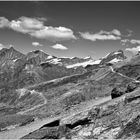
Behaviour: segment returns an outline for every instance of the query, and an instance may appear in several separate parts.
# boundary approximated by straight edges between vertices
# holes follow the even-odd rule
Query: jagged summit
[[[46,62],[48,59],[53,58],[53,57],[41,50],[35,50],[33,51],[32,51],[26,54],[25,58],[29,63],[33,64],[38,65],[43,62]]]
[[[72,58],[66,57],[58,57],[51,55],[48,54],[41,50],[34,50],[29,52],[25,55],[16,50],[14,47],[9,47],[11,48],[4,48],[1,50],[0,51],[0,64],[6,64],[7,59],[9,64],[9,60],[12,60],[12,65],[14,61],[15,63],[16,61],[17,60],[23,58],[24,62],[27,61],[28,61],[28,64],[40,65],[42,63],[49,63],[47,62],[54,64],[60,64],[68,68],[70,68],[85,67],[88,65],[103,65],[109,63],[116,63],[125,59],[126,59],[126,55],[125,57],[124,54],[122,50],[115,51],[108,54],[104,57],[103,57],[98,60],[92,60],[94,59],[90,56],[85,57],[81,58],[74,56],[76,57],[70,57]],[[11,62],[10,63],[11,65]]]
[[[23,55],[22,53],[18,51],[12,46],[13,47],[7,48],[3,48],[0,50],[0,54],[4,54],[2,55],[6,54],[5,55],[8,53],[13,53],[15,56],[16,54],[20,55],[18,54]]]
[[[0,50],[0,65],[4,65],[2,66],[7,65],[11,65],[13,62],[14,61],[25,56],[25,55],[18,51],[13,47],[9,47],[11,48],[4,48]]]
[[[122,60],[126,59],[126,56],[125,56],[123,51],[121,50],[117,50],[119,51],[114,51],[110,53],[105,57],[102,59],[101,64],[108,63],[115,63],[120,61],[124,61]]]

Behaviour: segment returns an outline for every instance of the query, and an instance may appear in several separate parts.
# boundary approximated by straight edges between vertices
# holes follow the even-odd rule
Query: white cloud
[[[45,26],[44,24],[45,18],[33,18],[25,17],[21,17],[15,20],[10,21],[7,19],[3,17],[0,17],[0,27],[2,28],[6,27],[18,32],[24,33],[25,34],[29,34],[31,36],[41,39],[47,39],[55,41],[66,40],[72,39],[76,39],[76,38],[72,30],[68,28],[64,27],[59,27]]]
[[[120,41],[123,46],[125,46],[129,41],[129,39],[124,39]]]
[[[61,44],[56,44],[50,47],[53,47],[51,48],[63,50],[65,50],[69,49]]]
[[[129,42],[129,39],[122,39],[121,42],[124,43]]]
[[[9,28],[10,28],[16,31],[24,33],[28,33],[33,32],[37,30],[39,30],[45,27],[44,26],[43,24],[45,24],[42,22],[45,22],[40,19],[32,18],[24,17],[20,17],[20,18],[16,20],[12,20],[9,24]]]
[[[32,42],[32,45],[36,47],[40,46],[44,46],[38,42]]]
[[[127,30],[128,33],[127,36],[128,37],[132,36],[133,32],[132,30],[128,29]]]
[[[140,40],[137,40],[133,39],[129,41],[131,42],[129,43],[136,44],[140,44]]]
[[[82,38],[93,41],[100,40],[117,40],[121,39],[121,32],[119,30],[115,29],[111,31],[110,32],[101,30],[100,32],[94,34],[88,33],[90,32],[80,33],[80,34]]]
[[[59,27],[55,27],[49,26],[47,27],[46,27],[40,30],[34,31],[36,32],[31,32],[30,35],[36,37],[36,38],[45,39],[54,39],[55,41],[60,40],[64,40],[75,39],[77,38],[73,35],[73,31],[70,29],[64,27],[62,27],[66,29],[64,30],[63,28],[63,30]]]
[[[126,45],[127,43],[136,44],[140,44],[140,40],[132,39],[131,40],[127,39],[122,39],[124,40],[121,40],[122,45]]]
[[[121,36],[121,32],[119,30],[115,29],[114,29],[109,33],[115,34],[113,35]]]
[[[125,49],[125,50],[133,53],[134,54],[138,53],[140,50],[140,46],[136,46],[138,47],[128,48]]]
[[[9,20],[4,17],[0,17],[0,28],[8,27],[9,25]]]
[[[0,50],[5,47],[4,45],[0,43]]]

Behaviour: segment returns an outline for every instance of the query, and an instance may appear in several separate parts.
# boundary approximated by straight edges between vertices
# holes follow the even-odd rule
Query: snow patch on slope
[[[65,66],[68,68],[72,68],[81,66],[86,67],[87,65],[91,65],[98,64],[102,61],[100,60],[95,60],[97,61],[91,60],[88,61],[80,63],[78,63],[71,65]]]
[[[14,59],[13,62],[15,62],[19,59]]]
[[[46,58],[48,59],[52,59],[53,57],[54,56],[50,55]]]
[[[121,61],[123,60],[115,58],[110,61],[108,62],[111,63],[116,63]]]
[[[21,98],[23,96],[27,93],[27,89],[24,88],[16,90],[19,94],[19,98]]]
[[[51,61],[46,61],[51,63],[54,64],[62,64],[62,63],[58,61],[61,61],[61,59],[55,58],[53,59],[49,60]]]
[[[83,58],[85,59],[90,59],[92,57],[88,56],[86,57]]]
[[[120,52],[115,52],[114,54],[116,55],[122,53]]]

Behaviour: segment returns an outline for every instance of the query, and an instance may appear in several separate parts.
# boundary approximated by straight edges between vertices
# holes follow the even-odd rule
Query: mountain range
[[[139,119],[138,105],[139,101],[140,71],[140,54],[136,55],[129,61],[122,50],[112,52],[103,57],[98,60],[95,60],[89,56],[84,58],[72,57],[58,57],[48,54],[41,50],[37,50],[24,54],[23,54],[12,47],[10,48],[4,48],[0,50],[0,138],[11,138],[40,139],[47,138],[45,139],[62,138],[79,138],[83,139],[92,138],[133,138],[125,132],[130,130],[130,125],[138,126],[134,123],[137,123]],[[117,118],[117,116],[115,121],[116,110],[123,116],[127,114],[127,113],[132,114],[131,109],[135,109],[135,117]],[[133,136],[140,138],[136,134],[134,131]],[[104,124],[103,120],[108,121],[108,124]],[[125,108],[125,112],[120,112]]]

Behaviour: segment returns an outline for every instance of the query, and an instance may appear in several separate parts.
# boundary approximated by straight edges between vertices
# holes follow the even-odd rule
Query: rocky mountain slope
[[[116,108],[121,111],[124,108],[131,107],[131,103],[134,108],[138,106],[130,101],[123,101],[127,94],[133,95],[132,96],[132,101],[134,96],[134,102],[137,101],[138,97],[135,98],[135,93],[137,97],[140,92],[134,92],[139,88],[140,83],[139,78],[139,56],[137,56],[126,63],[126,58],[121,50],[113,52],[98,60],[94,60],[90,57],[82,58],[60,58],[47,54],[40,50],[33,51],[26,54],[20,53],[13,48],[5,49],[7,48],[0,50],[0,123],[0,138],[4,138],[3,136],[8,135],[7,131],[9,128],[9,138],[10,136],[10,132],[16,134],[16,129],[14,132],[13,128],[22,128],[23,126],[28,128],[28,125],[36,122],[36,120],[51,118],[59,118],[59,120],[51,124],[42,124],[42,126],[29,130],[30,135],[22,133],[22,138],[83,138],[101,138],[104,136],[108,138],[118,138],[112,134],[109,134],[116,130],[116,128],[111,120],[113,114],[112,110],[116,110]],[[102,121],[104,119],[112,122],[106,124],[105,128],[101,126],[101,135],[98,131],[96,135],[96,128],[100,127],[95,122],[95,120],[104,125]],[[125,131],[117,120],[118,125],[120,125],[117,131],[120,130],[118,137],[121,138],[121,132]],[[97,105],[108,100],[109,99],[110,101],[96,108],[94,102]],[[72,119],[66,119],[68,115]],[[90,117],[92,110],[94,113]],[[131,100],[131,99],[128,95],[128,100]],[[131,62],[135,60],[135,64]],[[111,110],[110,111],[110,103],[111,104]],[[88,114],[83,116],[84,113]],[[21,138],[21,134],[20,136],[17,138]]]
[[[56,120],[43,126],[39,129],[21,138],[28,139],[32,138],[35,139],[35,138],[42,139],[138,139],[140,138],[139,123],[140,118],[139,109],[140,100],[139,91],[139,87],[137,90],[128,94],[126,94],[120,97],[96,106],[94,106],[89,109],[76,114],[69,117]]]

